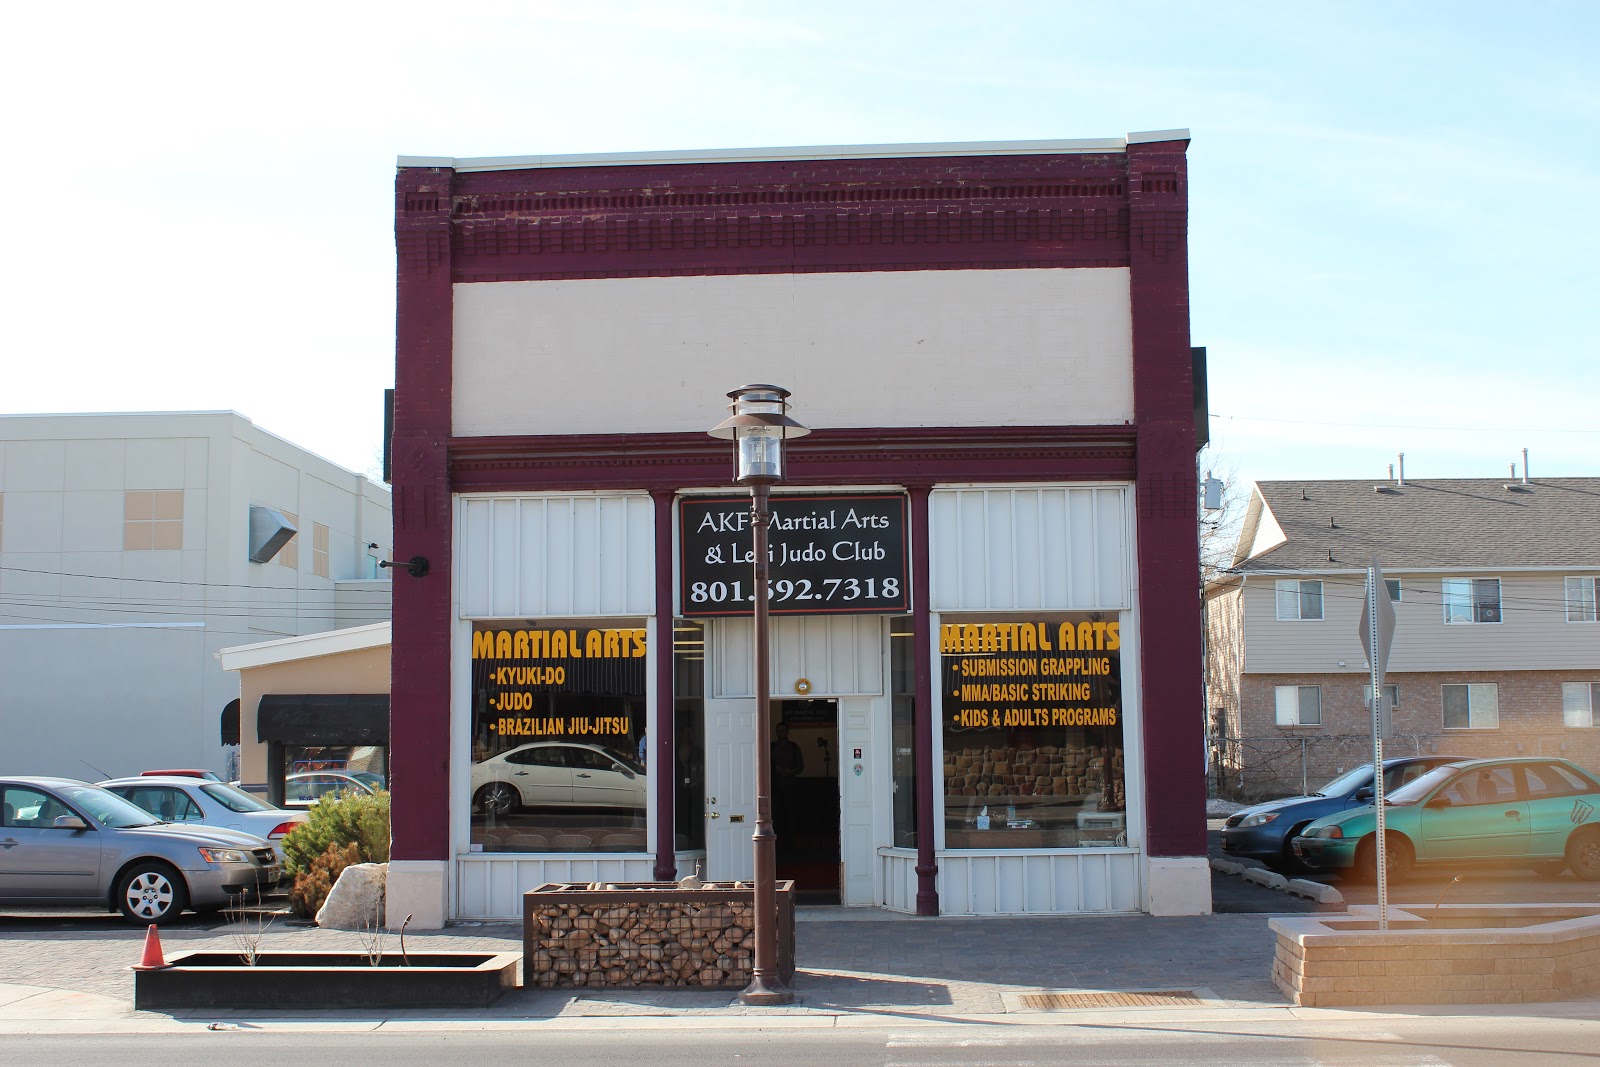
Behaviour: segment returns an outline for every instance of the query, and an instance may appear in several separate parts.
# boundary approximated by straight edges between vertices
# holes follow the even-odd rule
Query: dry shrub
[[[363,862],[360,846],[352,842],[344,845],[330,844],[323,854],[313,860],[309,871],[297,875],[289,894],[291,910],[302,918],[314,919],[341,873],[347,867]]]

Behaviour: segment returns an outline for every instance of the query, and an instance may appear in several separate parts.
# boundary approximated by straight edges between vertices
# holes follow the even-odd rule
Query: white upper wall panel
[[[836,273],[476,283],[455,285],[454,432],[462,436],[702,431],[725,418],[726,391],[751,382],[772,382],[793,390],[796,417],[812,427],[1116,424],[1132,421],[1133,403],[1129,277],[1125,267]]]
[[[1131,607],[1131,522],[1128,489],[1115,487],[954,489],[936,490],[930,496],[931,607],[936,611],[1031,610],[1124,610]]]
[[[576,617],[645,616],[654,612],[654,517],[652,500],[646,495],[607,495],[462,498],[461,617],[482,619]]]

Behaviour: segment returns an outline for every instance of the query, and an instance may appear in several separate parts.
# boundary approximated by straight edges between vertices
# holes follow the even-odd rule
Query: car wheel
[[[153,861],[134,865],[125,872],[118,884],[116,902],[120,911],[127,920],[136,924],[167,925],[175,921],[188,905],[188,894],[186,884],[179,873],[167,864]]]
[[[1308,870],[1293,852],[1293,839],[1302,834],[1307,824],[1302,824],[1291,829],[1284,839],[1280,856],[1271,865],[1278,871],[1287,875],[1298,875]]]
[[[1414,852],[1410,843],[1403,835],[1389,832],[1386,836],[1386,862],[1389,882],[1404,880],[1409,874],[1415,862]],[[1361,881],[1376,882],[1376,844],[1375,835],[1370,835],[1358,845],[1353,872]]]
[[[516,788],[506,783],[497,782],[482,786],[473,800],[481,812],[488,815],[503,816],[513,813],[521,807],[521,798]]]
[[[1577,877],[1585,881],[1600,881],[1600,831],[1588,828],[1572,833],[1569,839],[1566,852],[1566,863]]]

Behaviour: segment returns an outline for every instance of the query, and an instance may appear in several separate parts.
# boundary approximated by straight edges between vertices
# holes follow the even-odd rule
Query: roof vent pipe
[[[1528,455],[1529,451],[1526,447],[1522,449],[1523,463],[1523,470],[1522,483],[1527,485],[1529,481],[1528,466]]]
[[[1404,461],[1404,453],[1398,453],[1398,478],[1396,484],[1401,486],[1405,485]]]
[[[1395,464],[1391,463],[1388,466],[1388,478],[1393,481],[1395,474]]]
[[[1510,477],[1515,480],[1516,477],[1516,464],[1512,463],[1510,466]]]

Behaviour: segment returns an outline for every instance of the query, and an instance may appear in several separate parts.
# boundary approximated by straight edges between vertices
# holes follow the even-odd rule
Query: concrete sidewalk
[[[145,934],[116,920],[64,919],[51,924],[0,916],[0,1033],[105,1032],[129,1033],[214,1028],[330,1029],[459,1028],[625,1024],[806,1026],[968,1021],[1081,1024],[1109,1018],[1175,1016],[1190,1020],[1305,1013],[1290,1006],[1269,979],[1273,940],[1264,915],[1247,914],[1176,918],[1125,916],[1054,918],[916,919],[879,912],[800,909],[795,1005],[776,1008],[745,1007],[729,992],[517,990],[486,1010],[360,1012],[345,1008],[289,1012],[238,1011],[140,1012],[132,1009],[133,973]],[[1046,991],[1120,992],[1198,990],[1193,1005],[1046,1011],[1025,1004],[1021,995]],[[521,951],[519,925],[462,925],[406,938],[408,951],[449,950]],[[361,949],[359,935],[280,923],[261,940],[264,950]],[[161,934],[167,956],[195,949],[237,950],[226,928],[188,919]],[[1564,1013],[1599,1014],[1600,1003],[1566,1006]],[[398,938],[389,937],[387,951],[398,952]]]

